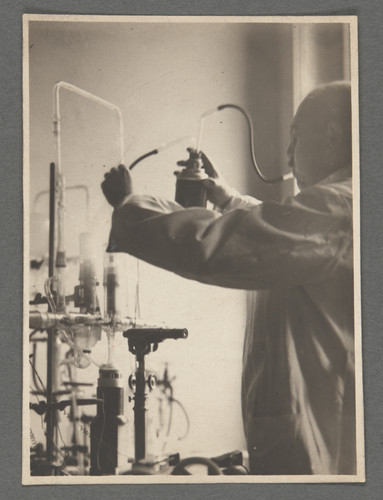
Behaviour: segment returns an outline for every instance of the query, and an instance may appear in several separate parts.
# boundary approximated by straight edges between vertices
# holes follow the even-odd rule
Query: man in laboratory
[[[222,181],[204,155],[205,169],[211,178],[205,180],[209,198],[219,210],[180,207],[177,203],[134,194],[128,171],[122,165],[107,174],[101,188],[114,210],[108,251],[126,252],[153,264],[188,278],[219,286],[249,290],[248,314],[243,353],[242,402],[243,420],[252,474],[356,474],[356,462],[353,294],[353,267],[351,113],[351,87],[347,82],[334,82],[315,89],[302,101],[292,123],[288,159],[300,190],[299,194],[281,203],[271,201],[260,203],[248,196],[241,196]]]

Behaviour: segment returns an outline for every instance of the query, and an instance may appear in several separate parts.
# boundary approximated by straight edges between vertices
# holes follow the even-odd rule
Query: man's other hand
[[[115,208],[119,206],[123,201],[132,191],[132,182],[131,177],[128,171],[124,165],[119,165],[117,169],[113,167],[109,172],[105,174],[105,180],[102,182],[101,187],[104,195],[110,205]]]
[[[205,171],[209,176],[209,178],[202,181],[207,190],[208,200],[215,206],[222,210],[225,207],[233,195],[235,191],[227,183],[219,172],[213,165],[205,154],[201,152],[202,165]]]

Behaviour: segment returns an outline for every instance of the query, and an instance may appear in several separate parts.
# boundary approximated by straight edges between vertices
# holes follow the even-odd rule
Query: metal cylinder
[[[124,420],[123,414],[124,410],[123,387],[122,375],[120,371],[113,367],[106,365],[99,370],[99,376],[97,390],[97,398],[104,402],[98,405],[97,415],[91,425],[91,475],[104,475],[115,474],[118,467],[118,461],[119,429]]]
[[[206,207],[207,199],[207,191],[202,181],[208,178],[208,176],[202,167],[202,162],[199,152],[191,150],[189,153],[189,159],[184,163],[186,167],[177,173],[175,201],[177,202],[186,208],[191,207]]]

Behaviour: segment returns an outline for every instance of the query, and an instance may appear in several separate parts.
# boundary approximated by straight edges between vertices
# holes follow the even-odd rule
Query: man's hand
[[[209,176],[209,178],[202,181],[207,190],[208,200],[215,206],[222,210],[225,207],[234,193],[234,190],[226,182],[215,167],[212,164],[206,155],[202,151],[201,153],[202,165],[205,171]]]
[[[105,197],[111,206],[115,208],[119,206],[123,201],[132,191],[132,184],[131,177],[127,169],[123,165],[119,165],[117,169],[113,167],[109,172],[104,175],[105,179],[101,185],[102,190]]]

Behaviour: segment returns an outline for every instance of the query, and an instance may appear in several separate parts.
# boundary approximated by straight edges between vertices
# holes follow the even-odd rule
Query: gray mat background
[[[230,498],[234,495],[242,499],[379,499],[383,497],[383,431],[382,322],[383,232],[380,225],[383,218],[382,190],[383,172],[382,162],[383,124],[382,89],[383,3],[379,0],[293,0],[226,0],[220,1],[200,0],[90,0],[42,1],[34,0],[0,0],[0,60],[1,64],[0,121],[1,166],[0,195],[0,305],[1,404],[0,408],[1,456],[0,497],[6,499],[51,499],[64,495],[74,499],[109,499],[130,498],[150,500],[195,499],[208,498],[214,500]],[[238,485],[151,485],[21,486],[21,470],[22,304],[22,209],[22,13],[54,14],[177,15],[358,15],[359,22],[360,134],[361,145],[362,295],[367,484],[290,485],[271,484]]]

